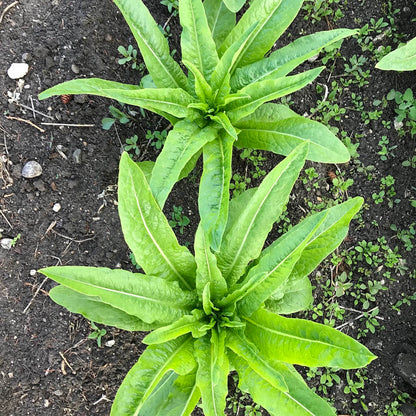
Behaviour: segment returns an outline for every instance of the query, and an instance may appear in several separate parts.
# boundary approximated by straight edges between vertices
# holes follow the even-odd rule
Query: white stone
[[[110,340],[106,342],[105,343],[104,345],[108,347],[110,347],[114,346],[115,342],[115,340]]]
[[[29,65],[26,63],[12,63],[7,72],[8,76],[12,79],[18,79],[22,78],[27,74],[29,69]]]
[[[42,173],[42,168],[40,164],[38,162],[34,161],[29,161],[23,166],[22,171],[22,176],[25,178],[32,178],[40,176]]]
[[[59,203],[55,203],[53,206],[53,208],[52,208],[54,212],[59,212],[61,208],[61,205]]]
[[[30,273],[30,276],[35,276],[37,272],[35,269],[31,269],[29,273]]]
[[[0,240],[1,248],[8,250],[10,250],[11,249],[13,244],[13,240],[9,238],[4,238]]]

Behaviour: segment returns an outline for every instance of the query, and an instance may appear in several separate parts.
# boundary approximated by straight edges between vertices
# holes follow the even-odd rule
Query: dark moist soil
[[[142,334],[108,328],[101,348],[87,336],[92,332],[89,322],[53,303],[46,295],[54,284],[35,271],[49,265],[83,265],[133,269],[118,220],[116,185],[120,152],[126,138],[137,134],[140,139],[140,160],[155,160],[159,151],[145,139],[146,130],[162,130],[169,126],[166,121],[147,112],[145,119],[138,113],[129,125],[117,124],[108,131],[101,129],[101,119],[109,116],[110,101],[92,96],[77,96],[65,105],[59,98],[38,102],[37,96],[39,92],[60,82],[80,77],[98,77],[129,83],[139,83],[141,74],[129,65],[118,65],[118,46],[134,45],[134,40],[120,13],[111,1],[37,0],[22,0],[8,11],[0,25],[0,152],[2,156],[0,167],[0,225],[2,238],[18,238],[10,250],[0,248],[0,414],[5,416],[36,415],[108,415],[116,392],[126,373],[143,351]],[[352,247],[362,240],[375,242],[384,235],[392,249],[396,245],[408,268],[404,275],[394,272],[385,285],[389,290],[378,294],[371,307],[379,306],[380,323],[385,328],[360,340],[380,357],[367,368],[365,387],[356,395],[344,395],[346,372],[339,372],[341,384],[328,389],[327,397],[336,405],[339,414],[359,414],[382,415],[386,406],[395,399],[394,389],[410,394],[409,404],[416,396],[416,390],[395,371],[398,353],[413,351],[416,346],[414,304],[402,306],[400,315],[390,307],[405,295],[416,293],[416,280],[409,276],[415,268],[414,250],[406,251],[390,225],[406,230],[415,220],[415,210],[408,201],[416,199],[415,169],[402,167],[401,162],[414,155],[415,140],[408,134],[401,138],[394,129],[387,130],[379,120],[364,124],[358,111],[349,111],[339,120],[330,122],[351,135],[360,134],[359,158],[347,165],[335,167],[308,163],[321,175],[320,187],[308,193],[303,182],[297,183],[287,212],[294,223],[309,209],[305,198],[316,203],[332,194],[328,172],[345,172],[345,177],[354,179],[354,185],[348,189],[349,196],[362,195],[367,202],[360,221],[353,222],[350,234],[340,251]],[[301,34],[338,27],[361,27],[372,19],[386,18],[386,2],[349,0],[343,7],[344,18],[336,22],[330,17],[314,24],[303,19],[303,10],[282,40],[282,45]],[[374,111],[373,101],[385,97],[392,87],[400,91],[415,87],[414,73],[401,74],[374,70],[374,60],[369,59],[362,69],[371,71],[369,85],[361,88],[355,85],[337,101],[340,108],[351,106],[350,92],[360,93],[366,111]],[[197,205],[198,180],[201,168],[199,164],[194,175],[176,185],[168,201],[165,212],[170,216],[174,206],[182,206],[191,223],[178,237],[181,243],[191,243],[198,222]],[[18,103],[47,114],[48,118],[9,101],[9,95],[19,91],[17,82],[7,77],[7,69],[12,63],[24,61],[30,66]],[[416,35],[412,18],[416,17],[414,2],[393,1],[393,8],[401,9],[395,17],[398,33],[406,33],[410,38]],[[172,49],[179,49],[179,23],[159,2],[146,2],[157,22],[170,27]],[[391,209],[385,203],[374,204],[371,194],[379,191],[380,178],[391,174],[395,179],[396,197],[402,200]],[[315,84],[292,96],[292,108],[300,114],[308,113],[322,95],[316,93]],[[36,161],[42,166],[43,174],[35,179],[24,179],[20,173],[26,161]],[[326,70],[317,82],[328,85],[344,71],[344,62],[338,58],[332,71]],[[378,142],[383,135],[388,135],[395,157],[380,161]],[[341,53],[348,58],[363,54],[356,41],[351,39],[344,42]],[[234,160],[234,170],[244,176],[253,167],[236,152]],[[356,337],[360,327],[365,327],[352,312],[349,319],[354,323],[343,328],[346,333]],[[263,169],[269,171],[282,158],[267,154]],[[394,116],[393,104],[389,102],[382,119],[393,121]],[[357,168],[374,165],[372,182]],[[93,127],[44,126],[44,122],[89,125]],[[315,277],[317,305],[324,291]],[[268,239],[269,244],[279,236],[277,226]],[[331,269],[328,263],[319,273],[328,277]],[[0,11],[4,10],[12,1],[0,1]],[[321,65],[317,62],[304,64],[303,69]],[[343,306],[355,307],[350,299]],[[237,394],[230,379],[233,397]],[[392,42],[383,38],[379,44]],[[245,414],[240,404],[239,416]],[[363,411],[362,402],[369,408]]]

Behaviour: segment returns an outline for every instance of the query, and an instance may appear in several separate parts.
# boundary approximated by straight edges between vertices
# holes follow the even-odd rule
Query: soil
[[[101,119],[109,116],[110,100],[89,96],[77,96],[65,104],[58,98],[39,102],[36,96],[39,92],[58,83],[78,77],[96,77],[137,84],[142,76],[128,65],[119,66],[117,46],[134,44],[134,39],[116,6],[110,0],[21,0],[10,8],[0,23],[0,155],[0,232],[3,238],[16,239],[10,249],[0,248],[0,414],[5,416],[38,415],[108,415],[117,389],[129,369],[141,355],[143,334],[108,328],[101,348],[88,336],[93,331],[88,321],[53,303],[46,294],[55,284],[36,271],[50,265],[80,265],[133,268],[121,231],[118,217],[116,188],[119,158],[125,139],[136,134],[140,137],[140,160],[155,160],[159,151],[144,138],[147,130],[162,130],[169,126],[166,121],[146,111],[144,119],[138,112],[134,122],[124,125],[118,123],[109,130],[101,129]],[[352,224],[350,235],[339,251],[350,249],[362,240],[375,243],[383,236],[392,249],[396,248],[407,268],[402,275],[395,269],[383,285],[388,289],[376,294],[370,308],[378,307],[381,328],[361,339],[379,358],[367,368],[365,385],[354,395],[345,395],[346,373],[340,371],[341,383],[328,388],[327,396],[343,415],[381,415],[397,396],[394,390],[409,394],[408,403],[415,403],[416,389],[396,370],[399,353],[414,354],[416,343],[414,303],[403,304],[399,313],[391,307],[404,296],[416,293],[414,248],[408,251],[390,226],[394,224],[401,230],[408,230],[415,221],[415,210],[409,202],[416,199],[415,168],[401,166],[415,152],[415,140],[408,131],[402,138],[394,128],[387,129],[380,120],[394,120],[394,102],[388,101],[381,119],[365,124],[359,112],[351,110],[351,92],[361,95],[365,111],[374,111],[374,99],[382,100],[392,88],[402,92],[415,86],[414,74],[376,71],[370,53],[361,70],[370,72],[369,85],[361,87],[354,84],[339,97],[337,104],[348,112],[330,123],[351,135],[360,134],[358,156],[348,165],[335,167],[309,163],[320,175],[319,188],[308,192],[302,181],[297,184],[287,213],[294,223],[308,210],[307,199],[316,202],[334,195],[328,171],[355,180],[348,190],[348,196],[362,195],[367,203],[361,217]],[[387,21],[387,3],[382,1],[349,0],[341,5],[344,17],[336,21],[330,16],[315,23],[304,19],[306,11],[302,11],[287,33],[294,39],[301,34],[338,27],[361,27],[371,19]],[[169,217],[175,206],[181,206],[191,222],[178,237],[181,243],[191,243],[198,221],[197,196],[200,165],[194,175],[176,185],[164,210]],[[404,40],[415,37],[416,8],[413,1],[391,1],[398,13],[394,17],[396,32],[406,34]],[[157,23],[169,24],[171,48],[179,50],[179,23],[162,4],[146,2]],[[309,112],[323,96],[317,93],[314,84],[293,95],[291,108],[301,114]],[[387,201],[376,205],[371,195],[379,190],[380,179],[388,175],[394,176],[396,197],[402,201],[388,208]],[[17,83],[6,75],[11,63],[25,61],[31,66],[20,91]],[[329,67],[317,81],[324,86],[344,73],[344,61],[338,57],[333,68]],[[330,265],[329,261],[314,277],[316,306],[324,295],[321,275],[330,276]],[[349,311],[344,331],[355,337],[366,324]],[[42,175],[33,179],[22,178],[22,166],[29,161],[37,161],[42,167]],[[344,41],[341,53],[347,58],[364,55],[355,39]],[[387,160],[380,160],[378,141],[388,135],[391,150]],[[235,152],[234,170],[244,176],[251,166]],[[269,170],[282,158],[265,153],[264,170]],[[368,279],[383,280],[380,267]],[[0,11],[13,4],[12,0],[0,0]],[[344,307],[359,308],[350,297],[346,298]],[[20,93],[18,103],[11,103],[9,94]],[[373,41],[391,45],[391,39],[382,37]],[[372,180],[362,169],[373,165]],[[268,239],[272,241],[279,236],[277,226]],[[358,281],[361,274],[353,272],[351,279]],[[320,65],[320,61],[306,64],[304,68]],[[65,126],[42,124],[49,123],[72,124]],[[411,405],[406,414],[415,414]],[[316,379],[309,382],[319,389]],[[285,34],[283,44],[289,40]]]

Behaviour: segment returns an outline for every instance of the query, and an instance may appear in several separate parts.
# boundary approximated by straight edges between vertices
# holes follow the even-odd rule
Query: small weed
[[[135,135],[131,137],[126,139],[126,143],[124,147],[124,150],[128,152],[132,151],[136,156],[139,156],[140,152],[140,146],[139,148],[137,141],[138,141],[138,137],[139,136]]]
[[[183,214],[183,209],[181,206],[177,207],[178,206],[173,206],[173,212],[171,216],[172,220],[169,220],[169,223],[172,228],[179,227],[179,231],[181,235],[182,233],[183,235],[184,227],[190,224],[190,221],[188,217]]]
[[[15,247],[17,243],[21,237],[21,235],[19,232],[12,240],[10,244],[11,247]]]
[[[101,328],[101,329],[97,327],[97,325],[93,322],[91,320],[90,325],[93,330],[94,330],[88,337],[88,339],[95,339],[97,342],[98,347],[101,348],[101,343],[102,337],[106,335],[107,333],[107,331],[105,329]]]
[[[123,65],[130,62],[133,69],[143,72],[145,68],[145,67],[144,63],[139,63],[137,59],[137,50],[131,45],[129,45],[127,49],[123,46],[118,46],[118,51],[123,57],[118,60],[119,65]]]
[[[109,110],[112,117],[107,117],[102,119],[102,128],[105,130],[109,130],[114,124],[117,121],[122,124],[127,124],[132,122],[137,114],[137,112],[132,110],[127,109],[127,113],[113,106],[109,106]],[[145,117],[144,110],[140,108],[141,114]]]
[[[396,127],[399,131],[399,135],[401,130],[403,130],[401,135],[404,135],[406,131],[410,131],[410,133],[413,137],[416,133],[416,100],[414,97],[413,91],[409,88],[403,93],[402,93],[393,89],[389,92],[387,96],[387,100],[395,102],[397,106],[395,109],[396,114],[395,123]],[[404,130],[404,127],[407,127],[407,130]]]
[[[147,130],[145,138],[151,141],[151,146],[152,146],[159,150],[162,148],[165,142],[167,136],[167,132],[166,130],[160,131],[153,131]]]
[[[168,11],[174,16],[176,16],[178,15],[179,5],[179,1],[177,0],[161,0],[160,3],[161,4],[167,7]]]
[[[387,136],[382,136],[378,143],[381,149],[378,153],[378,156],[379,154],[381,160],[385,161],[389,158],[394,158],[395,156],[393,152],[393,150],[397,148],[397,145],[393,146],[389,146],[389,140]]]

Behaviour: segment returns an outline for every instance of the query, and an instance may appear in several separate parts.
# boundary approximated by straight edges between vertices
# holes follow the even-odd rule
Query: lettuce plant
[[[254,400],[275,416],[336,415],[328,403],[309,389],[293,365],[326,366],[348,369],[365,366],[376,357],[355,340],[330,327],[306,320],[281,316],[303,310],[312,302],[312,288],[307,276],[346,236],[349,223],[362,204],[362,198],[355,198],[306,218],[262,251],[267,235],[286,204],[292,187],[304,163],[308,150],[306,145],[299,145],[269,173],[258,188],[250,189],[231,201],[223,240],[217,252],[211,251],[209,237],[200,224],[195,236],[194,255],[185,247],[179,245],[140,167],[125,152],[121,157],[118,188],[119,196],[119,214],[125,240],[145,273],[134,273],[118,269],[69,266],[44,268],[41,272],[60,284],[50,291],[51,299],[68,309],[98,323],[115,326],[130,331],[152,331],[142,341],[149,345],[124,380],[114,400],[111,416],[145,415],[184,416],[189,415],[201,398],[205,416],[224,415],[229,371],[238,372],[240,389],[251,394]]]
[[[219,249],[227,220],[233,146],[240,148],[248,147],[287,155],[302,142],[310,141],[307,159],[327,163],[342,163],[349,160],[349,153],[345,146],[323,125],[298,115],[285,106],[269,102],[301,89],[316,78],[323,71],[321,67],[290,75],[293,70],[324,47],[356,32],[348,29],[325,31],[302,37],[265,57],[298,13],[304,0],[254,0],[237,24],[235,13],[224,6],[236,11],[244,2],[240,0],[204,0],[179,0],[179,17],[183,30],[181,36],[182,64],[187,68],[187,75],[170,54],[169,45],[142,0],[113,0],[124,16],[135,38],[154,86],[150,88],[98,79],[78,79],[60,84],[41,93],[39,99],[62,94],[88,94],[104,96],[132,105],[136,105],[165,117],[174,125],[167,138],[163,149],[155,163],[150,181],[150,186],[158,204],[162,208],[174,184],[192,170],[198,158],[203,152],[203,172],[200,184],[199,205],[203,228],[214,250]]]

